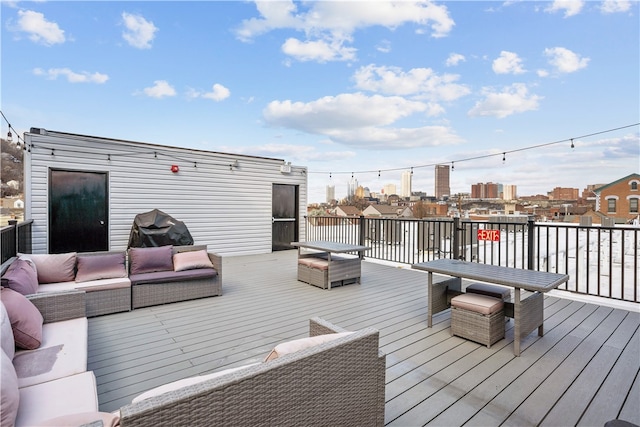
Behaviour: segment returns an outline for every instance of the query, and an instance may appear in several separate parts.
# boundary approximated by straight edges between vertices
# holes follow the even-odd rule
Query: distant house
[[[367,217],[397,218],[402,217],[408,218],[413,217],[413,214],[411,208],[407,206],[374,205],[370,205],[363,211],[363,215]]]
[[[639,208],[640,200],[640,174],[633,173],[615,181],[600,187],[594,190],[596,197],[596,211],[610,218],[614,218],[616,223],[628,223],[639,218],[640,212]]]
[[[358,207],[346,205],[341,205],[336,207],[335,211],[335,215],[337,216],[346,217],[359,217],[362,213]]]

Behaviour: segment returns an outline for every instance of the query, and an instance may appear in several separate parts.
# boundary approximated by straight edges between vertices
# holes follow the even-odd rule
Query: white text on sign
[[[477,239],[479,240],[500,241],[500,230],[485,230],[479,229],[477,232]]]

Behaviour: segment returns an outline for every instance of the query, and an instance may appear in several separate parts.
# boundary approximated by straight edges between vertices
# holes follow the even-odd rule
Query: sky
[[[277,158],[308,169],[309,203],[325,201],[326,185],[334,185],[337,199],[347,196],[347,183],[353,178],[374,193],[393,183],[399,192],[402,171],[412,171],[412,190],[434,195],[434,165],[450,164],[451,194],[469,193],[473,183],[488,182],[516,185],[518,196],[546,194],[556,187],[579,188],[608,183],[640,171],[640,9],[638,1],[615,0],[597,1],[326,1],[304,2],[280,1],[1,1],[1,111],[19,136],[32,127],[79,134],[212,151]],[[2,135],[6,137],[7,123],[2,121]]]

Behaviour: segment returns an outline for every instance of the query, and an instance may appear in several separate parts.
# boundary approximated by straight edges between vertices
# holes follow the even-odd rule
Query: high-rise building
[[[495,199],[499,198],[499,185],[494,183],[488,182],[490,183],[479,183],[472,185],[471,194],[471,198],[480,199]]]
[[[449,165],[435,165],[435,195],[437,199],[450,195],[450,172]]]
[[[506,200],[516,200],[517,198],[517,191],[516,185],[507,184],[503,186],[503,199]]]
[[[387,196],[393,195],[397,195],[397,188],[395,184],[389,183],[391,184],[385,184],[383,188],[383,193]]]
[[[348,181],[347,186],[347,197],[350,201],[354,198],[356,190],[358,186],[358,182],[356,178],[352,178]]]
[[[336,200],[335,197],[335,185],[327,185],[326,188],[326,203],[331,203],[331,201]]]
[[[405,171],[402,173],[401,180],[401,191],[400,196],[404,198],[405,197],[410,197],[412,193],[412,177],[413,175],[411,171]]]

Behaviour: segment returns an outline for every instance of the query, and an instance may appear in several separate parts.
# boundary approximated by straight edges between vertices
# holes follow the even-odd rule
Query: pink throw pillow
[[[204,250],[200,250],[196,251],[188,251],[177,253],[173,255],[173,263],[175,271],[181,271],[202,268],[213,268],[213,265],[206,251]]]
[[[94,255],[86,255],[78,254],[77,259],[77,271],[75,279],[76,282],[85,282],[95,280],[127,277],[125,262],[125,257],[124,253],[118,253],[114,254]]]
[[[20,258],[33,261],[36,266],[39,284],[53,283],[70,282],[74,281],[75,277],[76,252],[60,254],[20,254]]]
[[[2,285],[25,295],[36,294],[38,287],[38,283],[37,272],[30,262],[22,259],[16,259],[9,267],[2,277]]]
[[[16,420],[19,404],[19,392],[17,375],[11,360],[3,351],[0,351],[0,376],[2,379],[0,383],[0,425],[5,426],[13,426]]]
[[[42,332],[43,318],[36,306],[23,295],[11,289],[6,288],[2,288],[0,294],[0,299],[6,308],[12,328],[16,346],[22,348],[31,350],[39,347],[42,341]]]
[[[138,274],[149,273],[159,271],[166,271],[173,270],[173,262],[172,258],[173,252],[173,246],[167,245],[169,246],[137,248],[129,248],[130,266],[130,273],[133,275]]]
[[[354,332],[342,332],[338,333],[334,333],[298,339],[278,344],[267,356],[263,362],[267,362],[276,359],[281,356],[309,348],[320,344],[338,339],[353,333]]]

